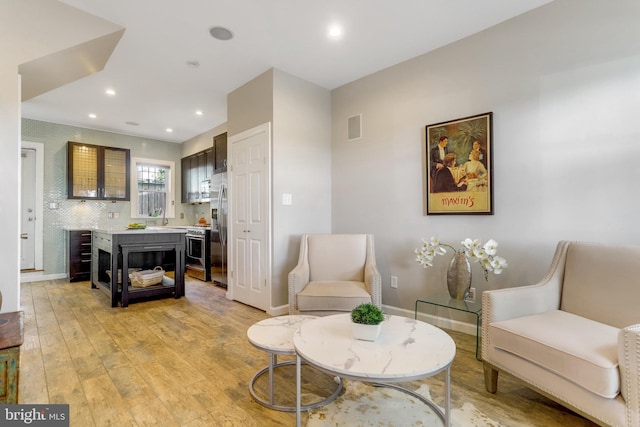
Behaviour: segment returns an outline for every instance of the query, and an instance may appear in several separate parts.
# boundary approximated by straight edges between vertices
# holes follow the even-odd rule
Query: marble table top
[[[295,332],[303,323],[317,318],[317,316],[303,315],[285,315],[271,318],[260,321],[251,326],[247,331],[248,340],[255,346],[260,349],[276,353],[285,354],[295,354],[292,339]]]
[[[382,324],[382,330],[377,340],[373,342],[358,340],[354,338],[351,326],[350,314],[346,313],[319,318],[302,323],[293,336],[293,344],[297,353],[310,364],[331,374],[357,380],[388,382],[412,381],[434,375],[450,366],[456,353],[456,347],[452,338],[439,328],[420,321],[400,316],[388,316]]]

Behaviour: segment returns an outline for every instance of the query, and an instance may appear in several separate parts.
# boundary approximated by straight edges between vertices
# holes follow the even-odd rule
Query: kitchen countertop
[[[186,233],[186,228],[177,228],[178,226],[155,227],[151,226],[144,229],[129,229],[125,227],[94,228],[93,227],[92,231],[110,234],[165,234]]]
[[[99,227],[96,226],[66,226],[62,228],[66,231],[72,231],[85,230],[105,232],[120,231],[126,232],[131,231],[143,231],[138,229],[127,229],[126,226]],[[170,225],[166,226],[150,226],[143,230],[157,230],[161,229],[180,230],[185,230],[192,226],[184,225]]]

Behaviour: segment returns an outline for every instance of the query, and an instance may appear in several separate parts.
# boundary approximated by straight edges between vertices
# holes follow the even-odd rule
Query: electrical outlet
[[[398,287],[398,280],[397,276],[391,276],[391,288],[397,289]]]
[[[466,298],[465,297],[465,301],[474,303],[476,300],[476,288],[472,287],[470,288]]]

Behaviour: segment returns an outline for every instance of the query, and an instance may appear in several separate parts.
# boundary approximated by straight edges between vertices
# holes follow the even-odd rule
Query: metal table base
[[[249,389],[250,393],[256,402],[268,408],[280,411],[291,412],[296,412],[296,405],[284,405],[275,403],[274,384],[274,369],[280,367],[296,365],[296,360],[277,363],[277,354],[269,352],[269,365],[256,373],[252,378],[249,384]],[[336,377],[338,385],[333,393],[325,399],[305,405],[301,406],[301,410],[311,410],[326,405],[336,399],[343,389],[343,383],[341,378]],[[258,395],[254,387],[255,382],[263,375],[268,372],[269,376],[269,393],[268,400]],[[297,390],[300,386],[301,376],[296,376]]]

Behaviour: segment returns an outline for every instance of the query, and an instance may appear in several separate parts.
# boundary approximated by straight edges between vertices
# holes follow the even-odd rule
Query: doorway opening
[[[21,147],[21,177],[20,218],[20,265],[21,275],[42,274],[43,270],[43,226],[44,144],[27,141],[23,141]]]

